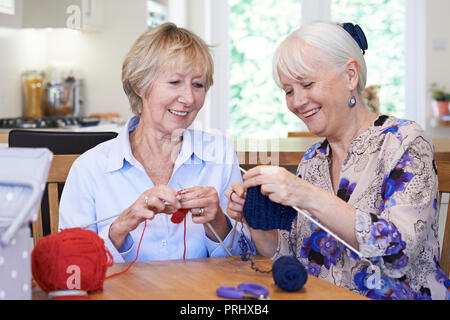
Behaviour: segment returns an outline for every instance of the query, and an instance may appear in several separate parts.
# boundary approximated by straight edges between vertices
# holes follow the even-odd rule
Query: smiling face
[[[162,133],[171,135],[176,129],[185,129],[191,125],[204,103],[206,92],[205,84],[206,80],[203,59],[199,58],[191,65],[186,64],[183,56],[180,56],[163,71],[158,75],[149,91],[143,99],[143,106],[142,115],[151,127]]]
[[[348,99],[352,90],[354,89],[354,83],[348,76],[348,69],[340,72],[327,63],[325,58],[314,48],[310,46],[305,46],[302,51],[302,57],[305,64],[309,66],[310,70],[301,77],[294,78],[278,69],[278,73],[281,85],[286,95],[286,102],[289,110],[302,120],[307,126],[310,132],[320,136],[327,137],[338,135],[344,128],[349,118],[349,114],[352,110],[348,106]]]

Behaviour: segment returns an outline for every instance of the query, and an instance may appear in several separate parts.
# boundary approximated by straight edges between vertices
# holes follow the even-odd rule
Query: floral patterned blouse
[[[305,266],[309,274],[374,299],[450,299],[450,285],[448,277],[439,268],[440,253],[438,239],[438,188],[437,173],[434,157],[434,147],[432,141],[416,123],[382,115],[367,129],[353,140],[342,168],[337,196],[356,207],[355,231],[360,253],[381,269],[381,278],[376,287],[369,285],[368,279],[371,274],[368,270],[368,263],[331,236],[304,217],[299,214],[293,222],[291,231],[279,230],[278,248],[273,259],[286,255],[291,255],[294,249],[297,257]],[[328,191],[333,192],[330,175],[331,151],[328,142],[325,140],[312,146],[305,154],[298,167],[297,174],[305,180]]]

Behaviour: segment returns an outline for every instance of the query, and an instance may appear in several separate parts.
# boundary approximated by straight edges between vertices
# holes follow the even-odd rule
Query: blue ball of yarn
[[[273,277],[276,285],[282,289],[291,292],[296,291],[302,288],[306,282],[308,275],[306,269],[300,261],[294,257],[290,256],[283,256],[276,260],[273,265],[272,270]]]

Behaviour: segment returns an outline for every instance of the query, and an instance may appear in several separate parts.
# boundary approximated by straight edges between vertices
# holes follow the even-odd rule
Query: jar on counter
[[[27,70],[22,75],[23,101],[23,116],[30,118],[38,118],[42,117],[43,113],[43,101],[44,79],[44,72],[40,71],[32,70]]]

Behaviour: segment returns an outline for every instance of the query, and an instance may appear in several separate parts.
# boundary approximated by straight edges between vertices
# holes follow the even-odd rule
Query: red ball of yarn
[[[47,293],[52,291],[65,290],[83,290],[88,292],[98,290],[103,290],[103,283],[105,279],[107,268],[113,264],[113,259],[111,253],[105,248],[104,241],[94,231],[77,228],[64,229],[57,233],[49,235],[39,240],[33,250],[31,255],[32,265],[32,273],[34,278],[42,290]]]

